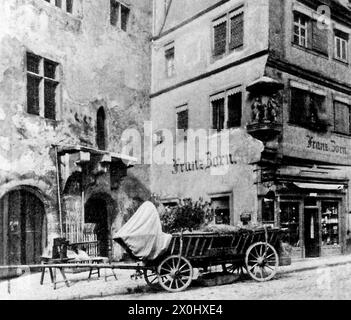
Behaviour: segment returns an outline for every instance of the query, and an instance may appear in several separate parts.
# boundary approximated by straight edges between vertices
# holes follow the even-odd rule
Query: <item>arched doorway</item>
[[[105,200],[101,198],[97,197],[93,197],[88,200],[85,206],[85,224],[95,224],[94,233],[96,234],[99,245],[99,256],[109,257],[109,234],[108,217],[107,204]]]
[[[34,193],[26,189],[16,189],[4,195],[0,201],[0,265],[33,264],[39,264],[43,249],[46,245],[46,225],[44,204]]]
[[[106,150],[106,129],[105,125],[106,117],[105,112],[103,107],[100,107],[97,113],[97,119],[96,138],[96,142],[99,149],[100,150]]]

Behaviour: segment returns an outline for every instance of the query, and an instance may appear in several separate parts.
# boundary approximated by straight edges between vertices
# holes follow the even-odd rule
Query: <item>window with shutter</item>
[[[219,24],[214,26],[214,55],[216,56],[224,54],[226,52],[227,32],[227,22],[225,21]]]
[[[230,40],[229,49],[232,50],[239,48],[243,46],[244,28],[244,15],[245,14],[241,13],[230,18]]]
[[[242,96],[241,92],[231,95],[228,96],[228,123],[227,127],[230,128],[240,127],[241,125],[242,111]]]
[[[316,51],[325,55],[328,55],[328,29],[320,28],[318,27],[318,23],[315,19],[312,22],[312,49]]]
[[[351,109],[349,105],[336,101],[334,103],[334,131],[338,133],[347,134],[351,134]]]

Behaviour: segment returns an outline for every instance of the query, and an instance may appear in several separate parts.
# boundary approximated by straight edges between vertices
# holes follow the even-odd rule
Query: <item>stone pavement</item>
[[[29,273],[17,278],[0,282],[0,299],[5,300],[24,300],[62,300],[89,299],[119,295],[124,299],[128,299],[128,295],[134,293],[149,293],[153,291],[146,284],[143,278],[137,279],[131,279],[131,275],[135,273],[133,270],[114,270],[119,280],[115,280],[110,270],[107,270],[108,279],[105,281],[103,270],[100,279],[95,274],[89,282],[88,279],[88,272],[81,273],[77,274],[67,273],[67,276],[70,281],[70,288],[66,287],[64,282],[59,273],[57,275],[59,282],[56,290],[53,289],[48,272],[46,273],[45,278],[44,285],[40,286],[40,273]],[[351,255],[309,259],[292,262],[292,265],[279,268],[279,273],[291,273],[341,265],[351,264]]]

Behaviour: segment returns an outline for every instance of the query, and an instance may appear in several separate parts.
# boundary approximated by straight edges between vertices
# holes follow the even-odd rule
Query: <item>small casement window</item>
[[[301,14],[295,12],[294,15],[294,33],[293,42],[298,45],[307,48],[308,40],[308,18],[305,16]]]
[[[181,107],[177,108],[177,130],[181,130],[184,132],[186,132],[188,130],[189,126],[189,111],[186,105]]]
[[[55,120],[56,116],[58,99],[59,75],[58,68],[58,63],[53,61],[28,52],[26,56],[27,76],[27,113],[40,116],[50,119]]]
[[[118,27],[123,31],[127,31],[129,23],[130,10],[129,8],[118,1],[114,0],[110,0],[110,21],[111,25]]]
[[[212,209],[214,210],[215,216],[215,223],[218,224],[224,224],[229,225],[230,223],[230,197],[228,196],[222,196],[220,197],[214,197],[211,199]]]
[[[72,14],[73,12],[73,4],[74,0],[44,0],[47,2],[67,12]]]
[[[338,101],[334,101],[334,130],[335,132],[348,135],[351,134],[351,109],[350,105]]]
[[[175,75],[175,50],[174,46],[169,46],[165,49],[165,53],[166,71],[166,76],[169,78]]]
[[[324,112],[325,96],[320,95],[307,91],[297,88],[291,88],[291,95],[290,118],[290,123],[298,125],[305,127],[309,127],[319,123],[319,115]]]
[[[242,48],[244,44],[244,13],[242,8],[234,11],[230,12],[223,16],[213,21],[212,25],[213,29],[213,55],[216,57],[221,56],[234,50],[238,50]]]
[[[348,62],[348,40],[349,38],[347,34],[339,31],[335,30],[334,41],[334,53],[335,59],[340,60],[344,62]]]
[[[242,94],[239,88],[234,88],[215,95],[210,97],[212,117],[212,128],[218,131],[225,129],[229,129],[239,127],[241,126],[242,114]]]
[[[97,113],[97,119],[96,138],[96,142],[99,150],[106,150],[106,119],[105,112],[103,107],[100,107]]]
[[[298,12],[294,12],[293,33],[293,43],[301,47],[310,49],[323,55],[328,56],[328,29],[319,27],[318,21],[306,16],[303,14]]]

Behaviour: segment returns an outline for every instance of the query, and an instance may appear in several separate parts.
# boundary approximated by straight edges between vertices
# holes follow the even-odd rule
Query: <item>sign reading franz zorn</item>
[[[175,160],[173,160],[173,169],[172,174],[177,174],[185,172],[205,170],[212,168],[220,167],[228,165],[233,165],[237,163],[238,162],[233,159],[235,157],[231,154],[224,155],[213,157],[212,158],[211,152],[207,153],[207,159],[205,160],[197,160],[192,162],[180,163],[179,163]]]
[[[320,141],[316,139],[313,136],[307,135],[307,149],[318,150],[331,153],[344,155],[348,155],[349,153],[347,147],[340,145],[334,140],[332,140],[325,142]]]

